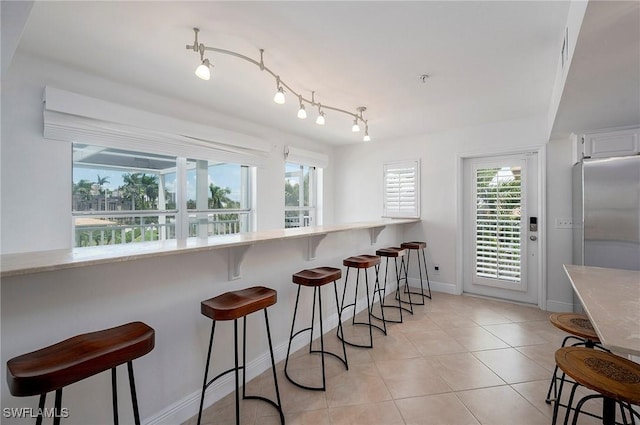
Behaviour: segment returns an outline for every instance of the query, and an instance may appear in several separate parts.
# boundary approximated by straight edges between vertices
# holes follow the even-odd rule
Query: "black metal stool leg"
[[[45,408],[46,397],[46,393],[40,395],[39,404],[38,417],[37,415],[36,425],[42,425],[44,408]]]
[[[285,425],[285,420],[284,415],[282,410],[282,406],[276,372],[276,367],[272,343],[268,318],[267,310],[265,307],[264,311],[266,328],[267,330],[267,337],[269,345],[270,354],[272,366],[273,376],[276,393],[277,402],[276,407],[279,413],[281,421],[281,425]],[[273,402],[270,403],[274,404]]]
[[[411,294],[417,295],[421,295],[420,302],[412,302],[411,300],[408,302],[412,305],[425,305],[424,298],[424,291],[418,292],[411,291],[409,284],[408,277],[408,273],[410,266],[411,251],[414,251],[409,249],[407,253],[406,272],[406,278],[405,293],[409,295],[409,300]],[[416,259],[420,268],[420,259],[419,255],[416,250]],[[420,270],[420,283],[422,289],[422,276]]]
[[[559,403],[564,383],[564,379],[565,375],[563,372],[562,378],[560,382],[560,386],[558,390],[558,395],[554,404],[553,414],[552,421],[552,425],[556,425],[558,412],[559,410]]]
[[[288,377],[288,371],[287,373],[291,346],[292,342],[294,338],[295,321],[296,321],[298,307],[301,288],[302,287],[298,285],[297,293],[296,298],[296,302],[294,308],[294,312],[292,320],[291,330],[290,335],[285,363],[285,375],[291,382],[291,378]],[[300,333],[299,331],[296,335]]]
[[[115,367],[111,369],[112,385],[112,397],[113,411],[113,415],[114,425],[118,425],[119,421],[118,416],[118,412],[117,389],[117,382],[116,369]]]
[[[235,383],[235,409],[236,425],[240,425],[240,410],[239,406],[240,402],[239,385],[239,366],[238,343],[238,330],[237,319],[234,319],[234,361],[235,369],[234,367]]]
[[[128,361],[127,364],[129,378],[132,401],[135,425],[140,425],[139,409],[138,404],[137,396],[135,386],[135,381],[134,377],[132,361]]]
[[[369,314],[378,320],[384,320],[382,316],[382,311],[385,306],[384,303],[384,298],[386,295],[386,289],[388,274],[388,257],[385,257],[386,261],[385,268],[385,276],[382,285],[378,284],[374,289],[373,296],[373,304],[369,312]],[[380,301],[380,305],[381,315],[380,317],[375,314],[373,310],[373,306],[375,305],[375,298],[377,294]],[[380,265],[376,265],[376,274],[378,274]],[[399,321],[388,320],[389,322],[400,323]]]
[[[338,319],[338,326],[339,330],[338,331],[340,332],[342,328],[342,323],[341,316],[342,318],[340,303],[338,297],[337,283],[334,280],[334,289]],[[348,370],[348,363],[347,358],[346,347],[343,339],[341,339],[341,343],[343,351],[344,358],[343,363],[344,363],[347,370]]]
[[[340,312],[340,319],[342,315],[342,314],[346,308],[348,308],[350,305],[345,306],[344,304],[346,296],[346,292],[348,280],[349,275],[350,267],[347,267],[346,272],[343,289],[343,294],[339,310]],[[339,339],[344,342],[345,338],[344,337],[344,333],[343,326],[339,326],[337,330],[336,334]],[[354,305],[354,310],[355,310],[355,306]],[[355,315],[355,311],[354,312]]]
[[[420,251],[422,251],[423,262],[425,271],[425,275],[427,283],[428,295],[423,294],[423,296],[425,296],[430,299],[432,298],[428,273],[428,268],[426,258],[425,250],[424,248]],[[422,286],[422,282],[421,280],[421,284]]]
[[[211,330],[210,339],[207,357],[204,376],[203,385],[198,416],[197,425],[200,425],[202,416],[204,399],[205,397],[205,392],[208,385],[207,378],[208,380],[208,372],[210,364],[215,327],[216,321],[213,321]]]
[[[314,308],[315,306],[315,300],[316,292],[318,297],[319,311],[320,333],[320,348],[322,371],[322,386],[323,390],[326,389],[325,357],[324,343],[323,332],[323,324],[322,305],[322,301],[320,288],[316,287],[314,289]],[[314,320],[311,325],[313,327]]]
[[[55,395],[55,402],[54,415],[54,419],[53,424],[56,425],[60,425],[61,419],[62,414],[61,409],[62,389],[57,389]]]

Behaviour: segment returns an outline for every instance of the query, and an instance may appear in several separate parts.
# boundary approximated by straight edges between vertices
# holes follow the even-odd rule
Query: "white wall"
[[[382,213],[382,165],[384,161],[420,158],[421,162],[421,207],[422,223],[405,227],[405,239],[427,240],[429,272],[439,290],[452,291],[456,284],[456,239],[458,235],[456,190],[457,180],[457,163],[459,156],[474,155],[480,153],[490,154],[512,148],[539,146],[546,143],[546,117],[542,117],[502,122],[397,140],[377,141],[366,144],[353,145],[340,149],[335,161],[337,165],[336,181],[335,208],[336,216],[346,221],[360,219],[377,219]],[[558,141],[548,147],[547,156],[547,220],[549,224],[555,223],[555,218],[571,217],[570,141]],[[563,276],[562,263],[571,260],[571,232],[547,226],[547,257],[548,261],[547,278],[551,286],[547,299],[550,306],[556,309],[566,307],[566,303],[572,303],[570,284]],[[433,269],[434,262],[440,265],[440,273],[436,275]]]
[[[556,219],[572,219],[572,146],[569,138],[560,140],[551,140],[547,146],[547,220],[548,224],[546,233],[548,250],[547,255],[547,309],[551,311],[573,311],[573,291],[569,280],[562,268],[563,264],[572,264],[572,229],[557,229],[555,225]]]

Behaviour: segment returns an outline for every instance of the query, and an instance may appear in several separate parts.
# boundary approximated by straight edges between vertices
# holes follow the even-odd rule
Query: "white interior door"
[[[463,283],[463,292],[533,304],[538,304],[539,277],[538,272],[538,180],[537,153],[524,154],[464,159],[464,168]]]

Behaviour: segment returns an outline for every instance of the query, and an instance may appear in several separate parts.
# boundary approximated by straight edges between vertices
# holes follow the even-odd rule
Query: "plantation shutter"
[[[383,201],[383,216],[391,218],[420,218],[420,161],[404,161],[402,162],[393,162],[385,163],[383,167],[383,184],[384,188]]]
[[[521,167],[504,167],[502,168],[478,168],[475,173],[476,205],[475,223],[476,231],[476,275],[481,278],[498,279],[515,283],[521,283],[521,230],[522,192]]]

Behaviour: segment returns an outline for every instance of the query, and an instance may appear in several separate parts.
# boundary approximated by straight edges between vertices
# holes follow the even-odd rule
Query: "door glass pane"
[[[521,167],[504,167],[500,168],[479,168],[476,172],[476,213],[475,217],[476,235],[476,246],[475,269],[478,277],[512,282],[518,284],[521,280],[521,210],[522,206],[521,197],[522,190],[521,183]]]

